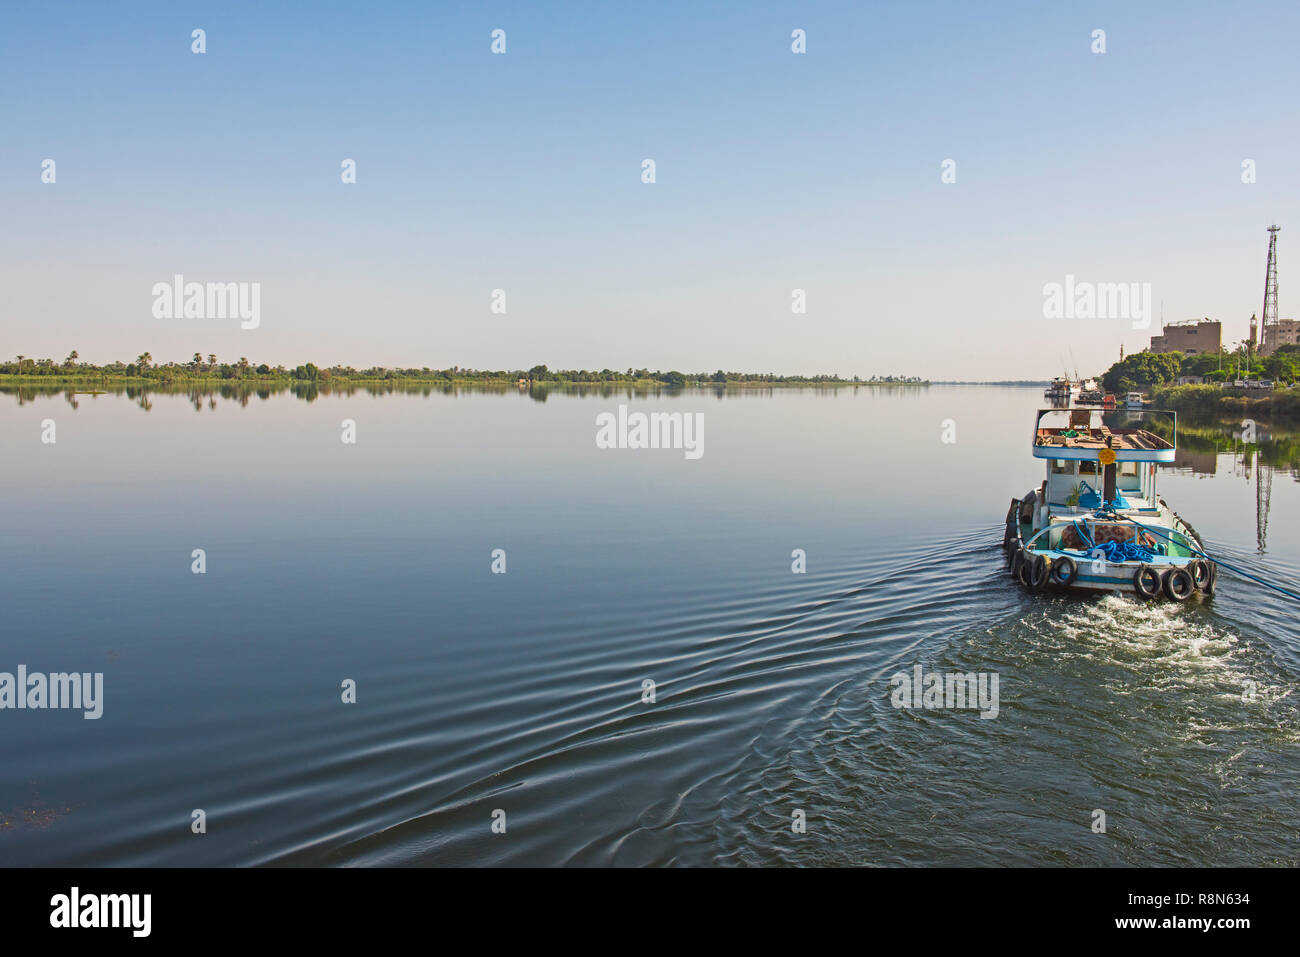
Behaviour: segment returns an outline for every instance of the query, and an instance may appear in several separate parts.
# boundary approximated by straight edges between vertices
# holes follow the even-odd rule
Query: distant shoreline
[[[934,380],[929,384],[939,385],[1001,386],[1006,387],[1044,387],[1051,384],[1049,380],[991,380],[987,381],[965,380]]]
[[[552,389],[572,386],[620,388],[746,388],[779,387],[803,388],[884,387],[928,387],[930,381],[867,380],[785,377],[773,379],[753,378],[720,380],[685,378],[679,383],[656,378],[590,379],[523,379],[451,375],[335,376],[305,379],[273,375],[223,376],[162,376],[75,374],[20,375],[0,374],[0,385],[63,386],[150,386],[174,388],[190,385],[197,387],[320,387],[385,384],[436,385],[473,385],[523,389],[538,388]]]
[[[808,376],[729,372],[683,374],[676,371],[629,370],[625,374],[608,370],[551,370],[541,365],[528,370],[483,371],[454,367],[445,370],[373,368],[362,370],[339,366],[321,369],[310,363],[293,368],[259,366],[242,359],[239,364],[212,364],[206,368],[177,364],[136,366],[117,363],[106,367],[52,363],[24,358],[21,362],[0,363],[0,384],[70,386],[93,384],[135,386],[210,386],[247,385],[252,387],[383,383],[436,384],[471,384],[525,388],[552,388],[570,386],[701,388],[769,386],[828,387],[859,386],[928,386],[930,381],[915,377],[843,378],[837,375]]]

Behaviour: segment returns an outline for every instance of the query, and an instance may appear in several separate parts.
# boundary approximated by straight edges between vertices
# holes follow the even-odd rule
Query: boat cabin
[[[1039,410],[1033,445],[1033,457],[1046,460],[1046,478],[1038,497],[1038,506],[1057,514],[1089,513],[1108,502],[1121,511],[1156,513],[1159,508],[1156,485],[1158,463],[1173,463],[1176,450],[1176,429],[1174,413],[1095,409]]]

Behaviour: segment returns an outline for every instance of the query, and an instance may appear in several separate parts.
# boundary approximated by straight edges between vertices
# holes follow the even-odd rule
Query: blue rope
[[[1082,540],[1087,543],[1085,554],[1099,548],[1110,562],[1138,561],[1149,562],[1154,556],[1150,550],[1134,542],[1121,542],[1110,540],[1098,546],[1093,538],[1086,530],[1086,526],[1081,526],[1077,520],[1071,523]],[[1104,506],[1092,513],[1094,518],[1119,521],[1120,517],[1114,512],[1113,503],[1110,507]]]
[[[1152,560],[1154,554],[1144,547],[1133,542],[1121,542],[1110,540],[1100,546],[1101,550],[1105,553],[1108,561],[1115,563],[1134,560],[1148,562]]]
[[[1243,577],[1295,599],[1300,601],[1300,594],[1273,584],[1219,559],[1212,557],[1204,552],[1197,549],[1186,543],[1186,547],[1192,552],[1204,559],[1227,568]],[[1149,532],[1159,535],[1176,544],[1180,544],[1176,540],[1160,531],[1146,526],[1134,521],[1135,525]]]

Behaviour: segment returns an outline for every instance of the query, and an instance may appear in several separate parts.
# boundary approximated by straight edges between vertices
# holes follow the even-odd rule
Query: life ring
[[[1073,559],[1067,556],[1062,556],[1054,561],[1051,566],[1051,581],[1055,584],[1061,586],[1070,586],[1078,575],[1078,565]]]
[[[1200,590],[1206,590],[1211,575],[1210,568],[1210,563],[1202,559],[1194,559],[1186,566],[1189,573],[1191,574],[1195,587]]]
[[[1033,556],[1028,562],[1025,574],[1028,587],[1032,590],[1038,590],[1046,584],[1049,578],[1050,570],[1050,564],[1044,555],[1039,554]]]
[[[1026,588],[1030,587],[1030,570],[1031,560],[1027,553],[1022,550],[1018,558],[1016,572],[1017,580]]]
[[[1172,600],[1182,602],[1197,590],[1192,575],[1185,567],[1175,566],[1169,569],[1163,577],[1163,589],[1166,596]]]
[[[1148,564],[1143,564],[1136,571],[1133,577],[1133,583],[1135,591],[1139,597],[1147,599],[1153,598],[1159,593],[1162,583],[1160,576],[1154,567]]]
[[[1204,590],[1205,594],[1210,595],[1215,593],[1217,586],[1217,563],[1208,560],[1209,575]]]

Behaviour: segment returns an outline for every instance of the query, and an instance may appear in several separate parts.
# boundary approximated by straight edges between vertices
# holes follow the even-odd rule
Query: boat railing
[[[1140,523],[1120,516],[1094,516],[1079,516],[1067,521],[1056,521],[1039,530],[1024,544],[1027,549],[1086,556],[1111,541],[1122,544],[1130,543],[1142,546],[1157,554],[1169,557],[1190,557],[1195,547],[1187,536],[1177,528],[1160,529],[1169,537],[1163,543]],[[1169,550],[1172,544],[1178,551]]]
[[[1042,431],[1064,433],[1074,430],[1105,430],[1118,437],[1146,433],[1168,443],[1169,448],[1177,448],[1177,413],[1170,410],[1133,409],[1118,407],[1113,409],[1091,407],[1040,409],[1037,416],[1033,444],[1038,445]]]

